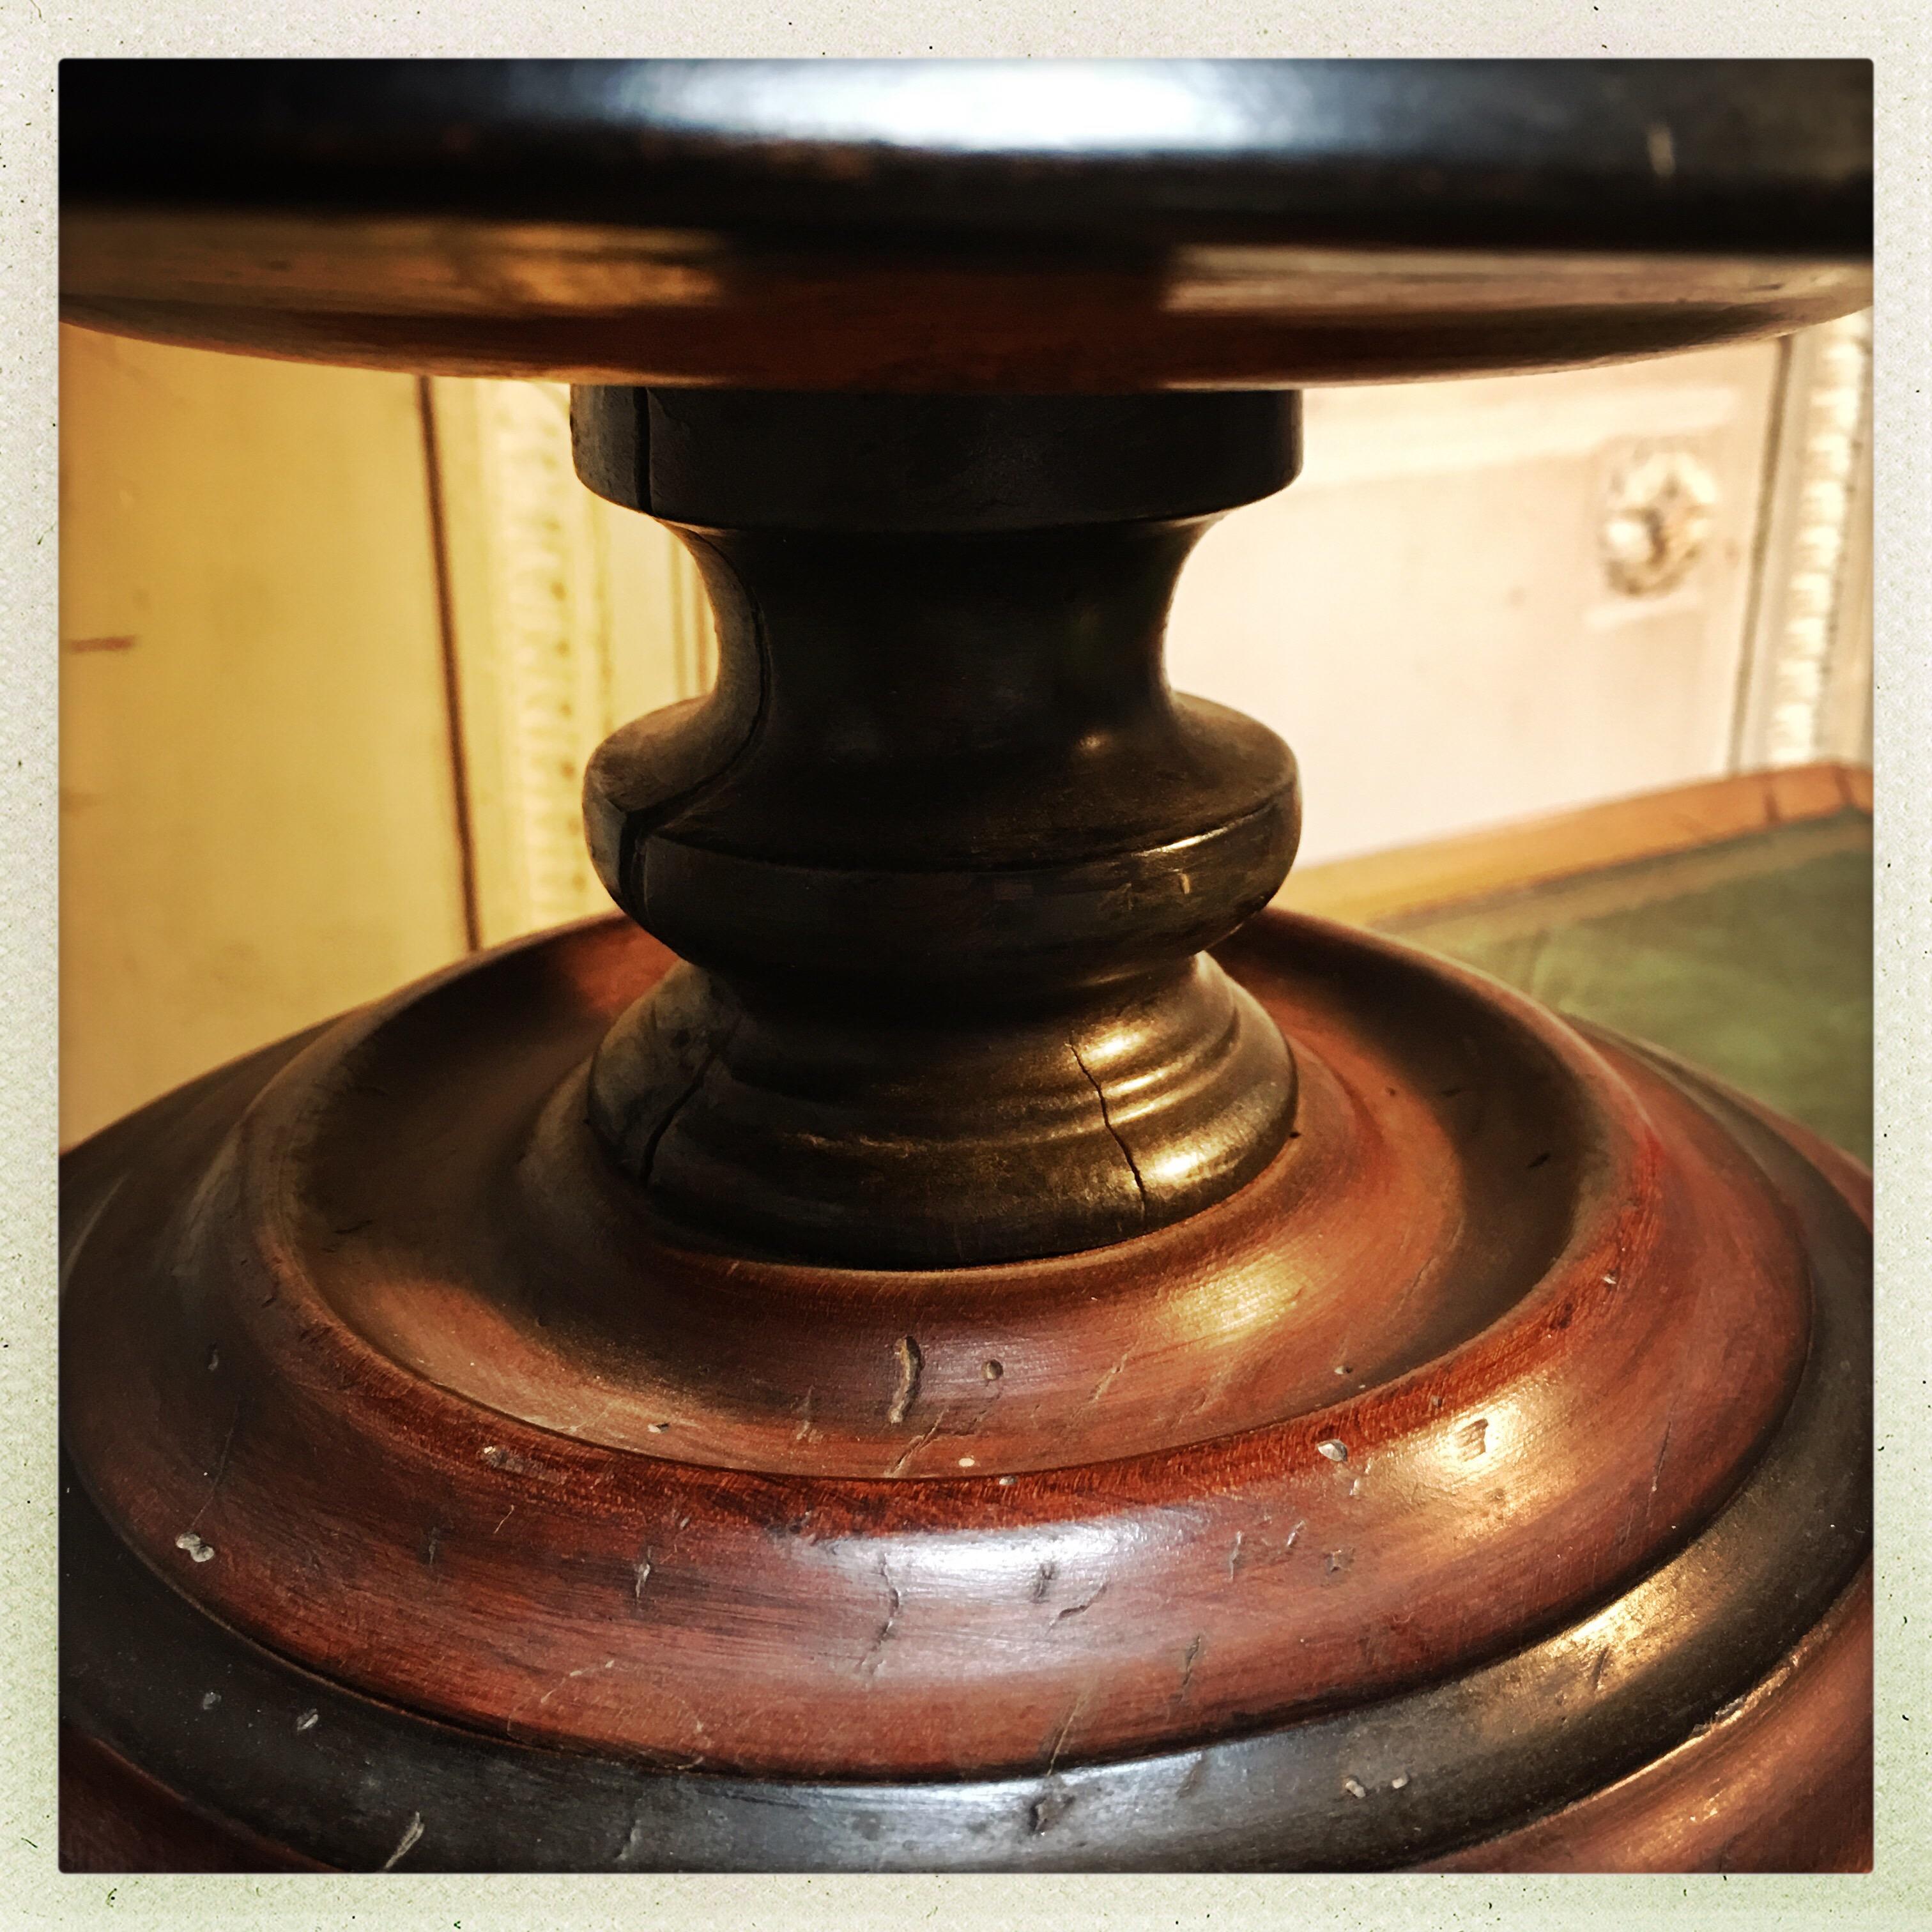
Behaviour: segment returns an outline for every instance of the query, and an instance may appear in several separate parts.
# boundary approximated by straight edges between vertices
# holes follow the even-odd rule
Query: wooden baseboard
[[[1778,826],[1854,810],[1869,814],[1873,803],[1870,770],[1835,762],[1753,772],[1651,793],[1495,829],[1310,868],[1293,872],[1275,903],[1290,909],[1365,925],[1531,886],[1590,870],[1671,854]]]

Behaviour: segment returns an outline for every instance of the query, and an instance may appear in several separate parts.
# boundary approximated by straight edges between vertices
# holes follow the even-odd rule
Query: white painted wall
[[[1305,788],[1304,861],[1334,859],[1719,773],[1729,767],[1780,349],[1766,344],[1686,355],[1596,371],[1317,392],[1306,398],[1304,472],[1286,493],[1234,514],[1205,538],[1184,578],[1170,628],[1169,667],[1174,685],[1242,707],[1282,734],[1300,758]],[[1711,476],[1717,494],[1703,551],[1676,588],[1639,596],[1612,586],[1602,550],[1610,494],[1618,475],[1647,452],[1686,452]]]

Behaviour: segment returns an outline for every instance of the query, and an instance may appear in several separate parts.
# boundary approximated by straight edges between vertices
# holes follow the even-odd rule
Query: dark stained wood
[[[723,636],[718,693],[617,734],[586,786],[592,854],[627,913],[499,950],[201,1080],[82,1144],[63,1165],[62,1680],[70,1866],[520,1870],[1855,1868],[1869,1852],[1870,1178],[1699,1075],[1391,944],[1259,908],[1291,859],[1300,810],[1287,750],[1249,721],[1166,690],[1159,638],[1172,579],[1204,520],[1293,474],[1295,380],[1561,364],[1774,330],[1858,305],[1869,284],[1869,70],[1852,64],[1234,64],[1065,70],[1051,139],[1021,70],[405,63],[69,66],[64,298],[78,320],[265,352],[580,376],[578,460],[595,488],[674,524],[703,560]]]
[[[1871,78],[1866,62],[70,62],[63,69],[63,304],[70,321],[159,339],[390,368],[738,388],[1101,392],[1276,386],[1568,365],[1780,332],[1869,301]]]
[[[1294,760],[1273,734],[1224,708],[1172,694],[1162,669],[1162,635],[1176,574],[1216,513],[1282,486],[1298,464],[1298,398],[1269,392],[1100,398],[866,397],[580,389],[572,411],[580,470],[604,494],[670,521],[697,556],[718,617],[719,678],[709,699],[644,718],[610,738],[592,760],[584,795],[592,858],[616,902],[687,962],[609,1031],[588,1076],[586,1106],[599,1136],[656,1212],[733,1253],[876,1268],[964,1266],[1091,1248],[1183,1219],[1252,1180],[1285,1143],[1297,1100],[1292,1059],[1262,1012],[1201,955],[1266,902],[1288,871],[1300,825]]]
[[[1729,260],[1640,256],[1606,263],[1593,304],[1539,305],[1550,284],[1576,279],[1568,258],[1498,258],[1454,308],[1390,316],[1388,285],[1432,280],[1436,261],[1420,254],[1364,266],[1287,250],[1142,268],[957,269],[851,258],[801,262],[740,250],[696,264],[664,295],[587,314],[486,314],[416,315],[404,291],[362,296],[388,308],[164,299],[118,290],[134,263],[163,286],[254,278],[266,263],[341,248],[335,232],[319,238],[285,218],[266,232],[224,221],[211,236],[194,218],[140,218],[148,248],[130,250],[130,225],[109,214],[64,218],[64,319],[75,325],[186,346],[440,375],[758,388],[1120,394],[1168,388],[1300,387],[1586,366],[1785,333],[1870,304],[1869,271],[1808,260],[1740,268]],[[370,248],[411,260],[428,247],[458,266],[494,260],[502,278],[569,288],[575,250],[462,227],[425,236],[414,226],[376,235]],[[594,237],[599,250],[626,257],[642,252],[656,237]]]
[[[488,214],[572,224],[620,218],[676,230],[728,220],[764,230],[970,239],[1301,241],[1477,251],[1555,246],[1585,255],[1639,248],[1851,259],[1870,253],[1871,66],[1864,61],[1340,60],[1265,61],[75,61],[62,72],[63,195],[80,206],[124,198],[148,206]]]
[[[1873,1868],[1874,1831],[1871,1736],[1862,1718],[1870,1706],[1872,1667],[1872,1572],[1868,1564],[1843,1599],[1760,1684],[1726,1706],[1677,1748],[1619,1782],[1516,1831],[1450,1856],[1433,1868],[1442,1870],[1723,1872],[1868,1872]]]
[[[59,1859],[64,1871],[242,1873],[326,1869],[230,1826],[217,1825],[201,1818],[172,1792],[75,1726],[63,1724],[58,1740]]]

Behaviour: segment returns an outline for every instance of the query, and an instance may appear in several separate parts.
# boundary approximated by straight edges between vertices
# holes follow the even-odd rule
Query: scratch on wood
[[[1039,1566],[1035,1580],[1030,1592],[1030,1600],[1036,1603],[1045,1601],[1057,1573],[1057,1564],[1049,1562]]]
[[[936,1419],[930,1426],[909,1444],[888,1466],[884,1473],[888,1476],[898,1476],[916,1454],[929,1443],[939,1432],[941,1420]]]
[[[1184,1701],[1189,1694],[1195,1669],[1204,1647],[1204,1633],[1196,1634],[1185,1652],[1181,1679],[1173,1701],[1178,1702]]]
[[[628,1865],[640,1852],[643,1846],[645,1827],[644,1801],[640,1798],[634,1807],[629,1826],[615,1862],[620,1867]]]
[[[1100,1401],[1124,1370],[1132,1353],[1131,1349],[1124,1352],[1120,1358],[1102,1375],[1088,1400],[1090,1405]]]
[[[880,1566],[880,1578],[887,1590],[889,1603],[887,1615],[880,1627],[859,1666],[860,1674],[869,1678],[876,1675],[886,1646],[892,1635],[902,1607],[902,1594],[892,1582],[884,1562]]]
[[[1059,1610],[1054,1621],[1056,1624],[1083,1613],[1105,1593],[1108,1586],[1104,1581],[1090,1597],[1081,1602]]]
[[[395,1849],[384,1862],[382,1870],[392,1870],[422,1838],[424,1832],[423,1822],[420,1812],[412,1814]]]
[[[75,1266],[88,1240],[112,1200],[128,1178],[128,1172],[124,1170],[103,1192],[73,1235],[72,1240],[64,1245],[59,1257],[57,1270],[57,1294],[64,1298]]]
[[[188,1526],[190,1531],[196,1529],[202,1518],[219,1492],[229,1469],[232,1449],[243,1410],[243,1404],[238,1400],[220,1450],[208,1491]]]
[[[922,1372],[922,1356],[916,1340],[910,1334],[901,1336],[895,1346],[898,1364],[898,1382],[886,1415],[889,1423],[896,1426],[903,1423],[917,1396]]]
[[[1075,1042],[1070,1037],[1069,1048],[1081,1071],[1094,1089],[1105,1126],[1115,1143],[1132,1177],[1136,1190],[1141,1219],[1144,1222],[1148,1212],[1148,1200],[1144,1178],[1126,1142],[1113,1124],[1103,1088],[1087,1066]]]
[[[540,1710],[569,1682],[611,1669],[616,1660],[613,1658],[605,1659],[600,1664],[581,1666],[568,1672],[536,1700]]]
[[[1667,1418],[1664,1431],[1655,1458],[1649,1492],[1650,1496],[1654,1498],[1658,1491],[1662,1470],[1669,1448],[1674,1424],[1674,1417]]]
[[[1056,1733],[1050,1750],[1044,1775],[1050,1778],[1053,1776],[1070,1732],[1082,1712],[1088,1700],[1088,1693],[1083,1690],[1076,1698]]]

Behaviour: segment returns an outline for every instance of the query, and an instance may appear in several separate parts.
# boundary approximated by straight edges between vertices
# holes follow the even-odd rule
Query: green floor
[[[1849,812],[1756,834],[1666,859],[1622,866],[1490,901],[1387,922],[1383,928],[1495,976],[1562,1011],[1654,1042],[1808,1125],[1867,1163],[1872,1150],[1872,885],[1870,820]]]

